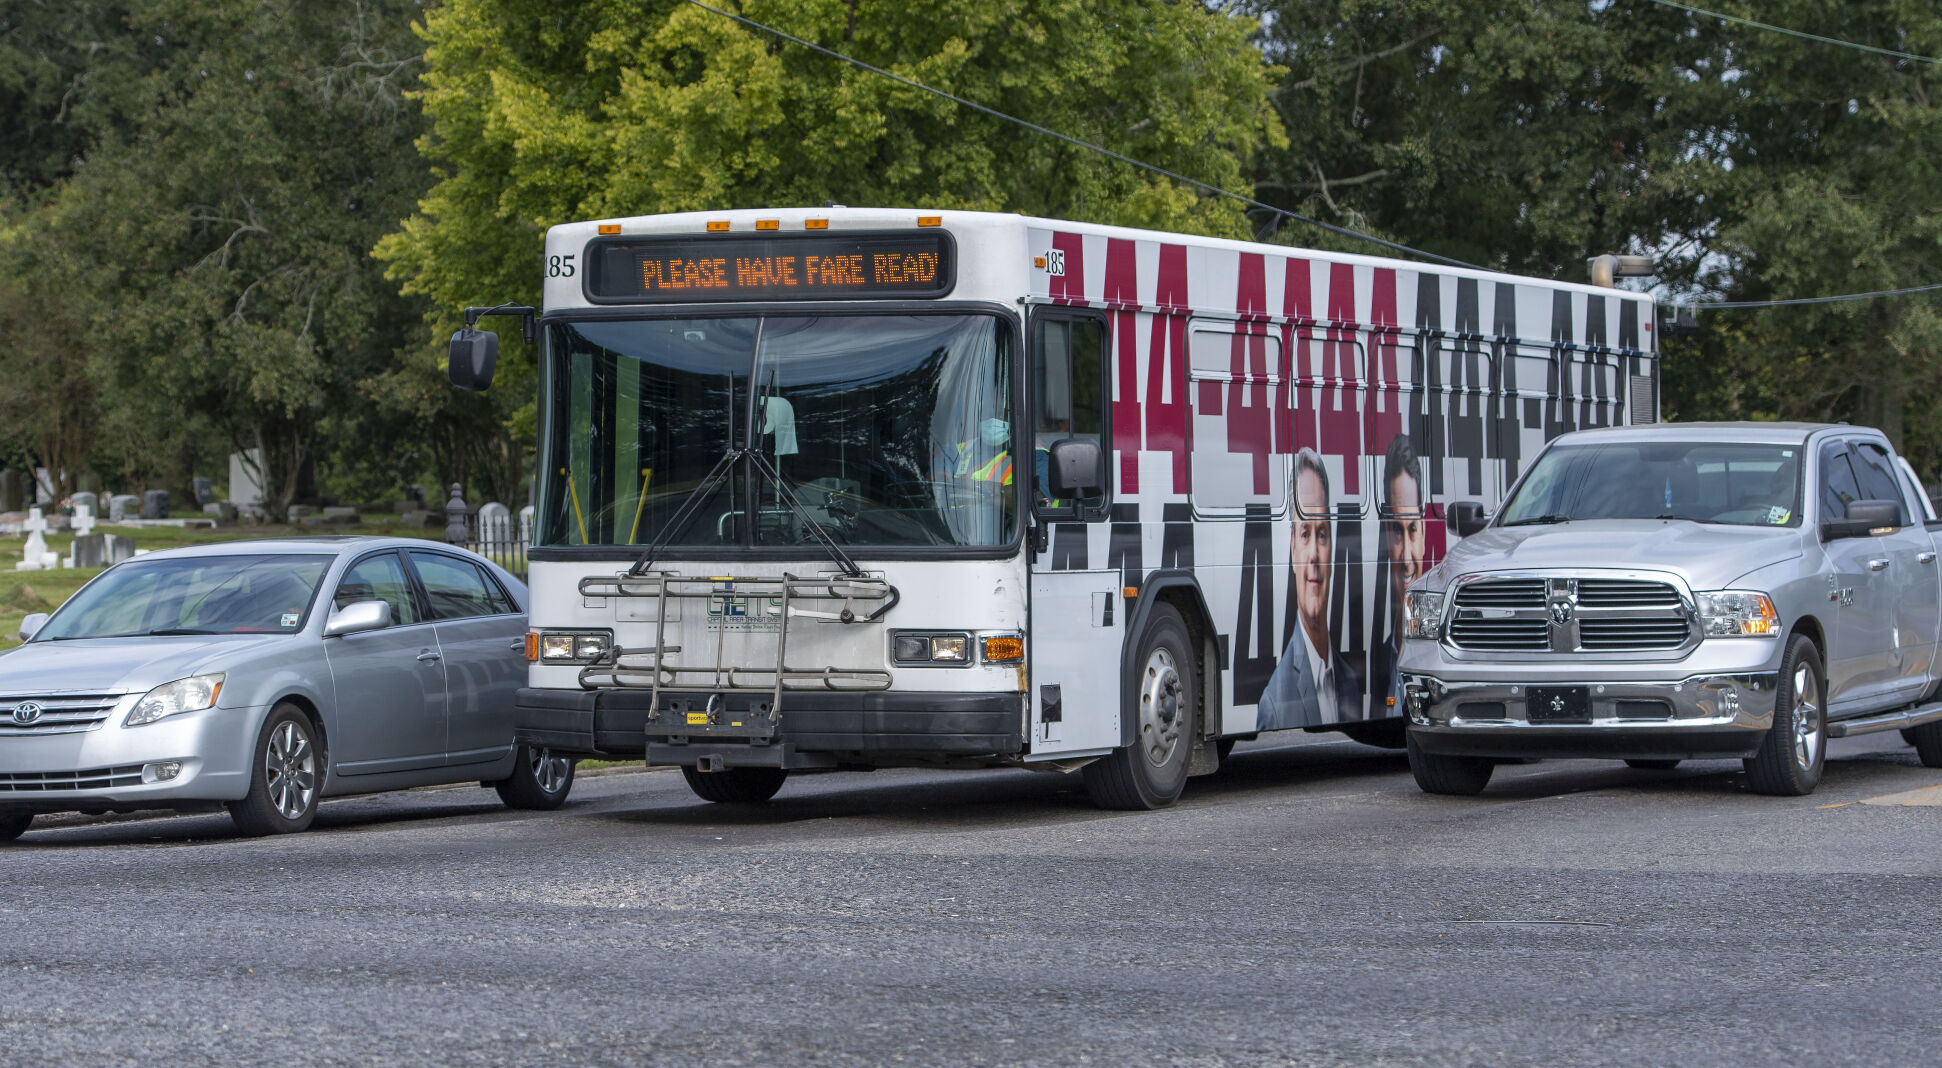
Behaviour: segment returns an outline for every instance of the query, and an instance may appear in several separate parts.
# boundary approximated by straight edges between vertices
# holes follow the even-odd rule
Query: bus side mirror
[[[1049,496],[1055,499],[1081,499],[1102,495],[1105,479],[1105,459],[1098,440],[1086,438],[1066,438],[1051,444],[1048,460]]]
[[[1473,501],[1460,501],[1450,504],[1446,517],[1447,525],[1460,537],[1468,537],[1484,529],[1489,521],[1481,503]]]
[[[496,333],[467,328],[455,332],[448,345],[448,372],[451,383],[459,389],[471,392],[482,392],[490,386],[495,372],[498,343],[498,337]]]

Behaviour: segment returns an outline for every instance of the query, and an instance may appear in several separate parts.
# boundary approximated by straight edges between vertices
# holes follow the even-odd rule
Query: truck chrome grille
[[[137,786],[142,784],[142,765],[133,765],[75,771],[0,773],[0,795]]]
[[[1677,652],[1697,640],[1689,609],[1676,585],[1648,578],[1517,575],[1459,584],[1454,594],[1447,632],[1449,645],[1462,650],[1543,654],[1650,652]]]
[[[87,732],[99,729],[120,699],[120,695],[66,695],[50,696],[17,695],[0,697],[0,738],[23,735],[46,735]],[[30,701],[39,706],[40,712],[30,723],[22,724],[17,722],[13,714],[19,706]]]

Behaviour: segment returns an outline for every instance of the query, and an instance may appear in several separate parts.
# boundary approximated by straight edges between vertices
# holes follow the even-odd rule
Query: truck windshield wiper
[[[1562,523],[1570,521],[1571,517],[1561,514],[1551,513],[1512,520],[1499,524],[1506,527],[1528,525],[1546,525]]]

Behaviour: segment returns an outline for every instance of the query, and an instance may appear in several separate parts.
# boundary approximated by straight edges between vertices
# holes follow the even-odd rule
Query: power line
[[[1125,155],[1110,149],[1005,113],[956,95],[907,78],[738,14],[719,9],[697,0],[687,0],[694,6],[918,90],[929,93],[993,117],[1193,187],[1204,192],[1231,200],[1343,236],[1368,242],[1411,255],[1455,266],[1484,270],[1478,265],[1428,252],[1351,229],[1324,222],[1244,196]]]
[[[1942,283],[1905,288],[1828,296],[1757,301],[1694,302],[1685,306],[1701,309],[1742,309],[1821,304],[1871,299],[1942,290]]]
[[[1802,39],[1849,48],[1890,57],[1931,64],[1942,63],[1942,59],[1912,54],[1843,40],[1795,30],[1789,28],[1689,6],[1672,0],[1650,0],[1659,5],[1728,22],[1779,33]]]

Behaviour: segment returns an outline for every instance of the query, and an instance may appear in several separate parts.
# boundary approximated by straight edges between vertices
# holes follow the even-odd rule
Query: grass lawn
[[[13,566],[23,559],[25,536],[0,538],[0,650],[19,645],[18,632],[22,619],[33,612],[51,612],[103,568],[58,569],[50,571],[16,571]],[[128,527],[101,523],[95,531],[133,538],[138,549],[155,550],[189,545],[257,538],[326,534],[378,534],[418,536],[442,542],[442,527],[402,529],[392,515],[365,516],[360,526],[309,528],[280,525],[241,526],[212,529],[186,529],[170,527]],[[71,551],[72,534],[62,533],[45,538],[49,549],[65,555]]]

